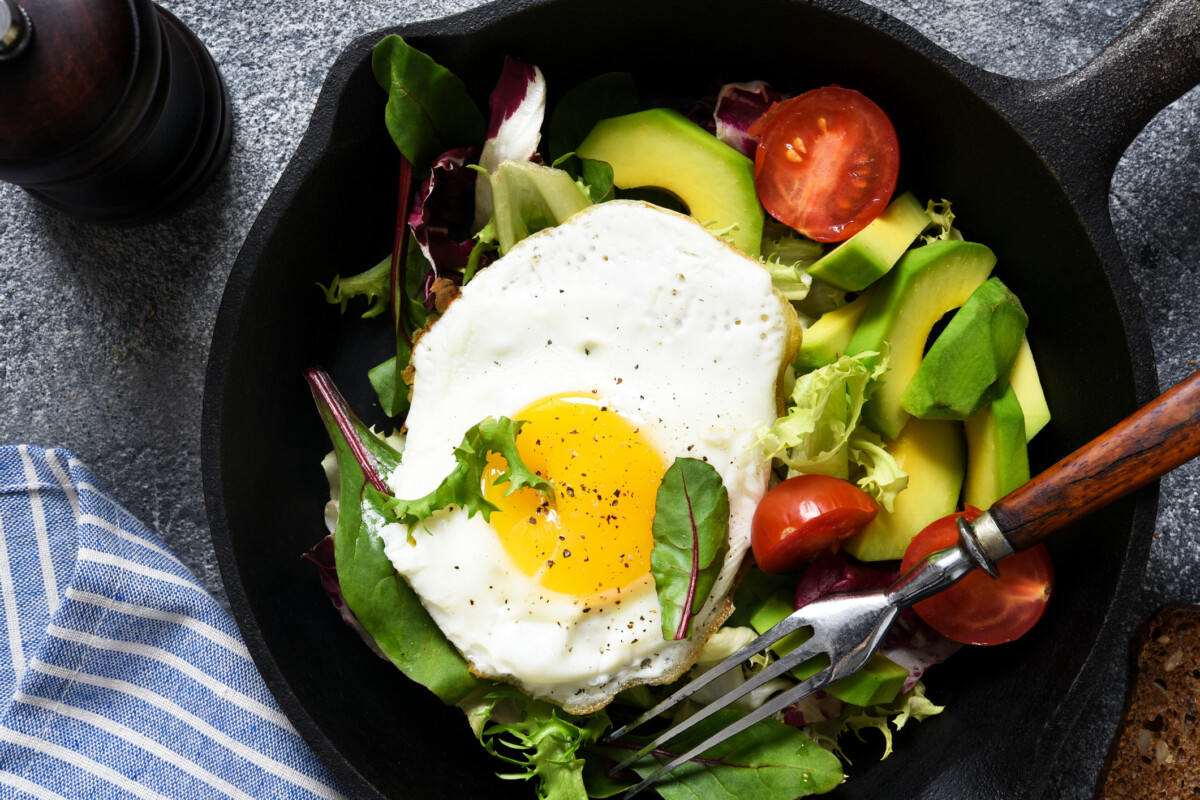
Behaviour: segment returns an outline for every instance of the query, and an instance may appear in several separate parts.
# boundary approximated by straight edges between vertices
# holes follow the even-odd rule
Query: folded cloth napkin
[[[0,632],[0,740],[0,798],[32,797],[44,800],[120,798],[235,798],[260,800],[266,798],[344,798],[342,787],[304,743],[275,702],[256,669],[232,619],[156,537],[101,488],[89,470],[66,451],[0,446]]]

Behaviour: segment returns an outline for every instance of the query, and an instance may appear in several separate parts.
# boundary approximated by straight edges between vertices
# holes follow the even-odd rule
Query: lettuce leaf
[[[962,233],[952,226],[956,216],[951,209],[951,202],[943,198],[940,202],[931,200],[927,204],[926,211],[932,222],[919,237],[924,245],[939,240],[962,240]]]
[[[852,733],[861,741],[865,741],[863,733],[868,730],[879,730],[883,740],[883,751],[879,759],[885,759],[891,754],[893,745],[893,728],[898,731],[911,720],[919,722],[943,712],[945,706],[938,706],[926,698],[923,682],[918,682],[911,690],[899,696],[893,702],[865,708],[847,705],[839,716],[823,721],[806,725],[803,729],[824,747],[845,757],[837,741],[843,734]]]
[[[517,450],[515,438],[524,421],[514,421],[506,417],[486,419],[469,429],[455,451],[456,467],[438,487],[423,497],[409,500],[393,498],[387,502],[387,510],[395,519],[409,527],[412,537],[412,528],[440,510],[453,505],[465,509],[470,517],[480,512],[486,521],[497,507],[484,497],[481,486],[489,452],[504,456],[508,469],[498,477],[494,483],[509,482],[506,496],[522,488],[532,488],[553,496],[552,484],[526,467]]]
[[[504,161],[497,169],[494,175],[489,176],[494,215],[490,221],[501,255],[507,253],[515,244],[531,234],[546,228],[555,226],[593,203],[567,171],[520,161]]]
[[[865,352],[851,356],[842,356],[834,363],[798,377],[792,391],[790,409],[770,427],[760,431],[760,443],[764,455],[780,459],[794,472],[827,474],[846,479],[848,475],[848,445],[852,433],[860,422],[862,408],[870,393],[871,382],[887,371],[887,359],[874,352]]]
[[[848,444],[849,460],[860,468],[861,475],[856,480],[857,485],[871,496],[876,502],[890,513],[894,511],[894,502],[898,493],[907,487],[909,475],[900,468],[893,456],[884,449],[881,436],[864,426],[859,426],[852,431]]]
[[[388,308],[392,257],[390,253],[374,266],[365,271],[344,279],[336,274],[329,285],[317,284],[324,294],[326,301],[331,304],[340,306],[340,310],[344,313],[350,300],[357,297],[364,297],[368,302],[368,307],[362,314],[362,318],[373,318],[385,312]]]
[[[537,796],[543,800],[588,800],[583,777],[585,761],[580,749],[595,742],[612,725],[603,710],[583,717],[570,714],[548,703],[532,699],[511,686],[495,684],[466,710],[474,728],[488,752],[500,759],[519,768],[517,772],[499,774],[500,778],[520,780],[538,779]]]

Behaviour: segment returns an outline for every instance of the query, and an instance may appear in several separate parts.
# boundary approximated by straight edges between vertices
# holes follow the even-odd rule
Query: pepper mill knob
[[[232,125],[228,95],[216,65],[203,45],[178,19],[148,0],[19,0],[0,0],[0,43],[0,179],[18,185],[43,202],[64,213],[86,221],[114,224],[135,224],[166,216],[190,202],[213,178],[229,152]]]
[[[24,50],[30,38],[31,32],[31,24],[25,11],[12,0],[0,0],[0,62],[14,57]]]

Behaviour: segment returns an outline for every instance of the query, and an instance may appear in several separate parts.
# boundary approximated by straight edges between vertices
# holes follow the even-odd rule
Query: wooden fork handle
[[[1016,550],[1030,547],[1062,528],[1149,483],[1200,454],[1200,375],[1198,371],[1115,426],[995,503],[989,514]]]

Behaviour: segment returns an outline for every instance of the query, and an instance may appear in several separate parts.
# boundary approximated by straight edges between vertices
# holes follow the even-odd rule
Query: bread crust
[[[1098,787],[1097,800],[1162,800],[1200,797],[1200,606],[1167,605],[1158,610],[1142,623],[1133,639],[1131,684],[1123,720],[1110,748]]]

